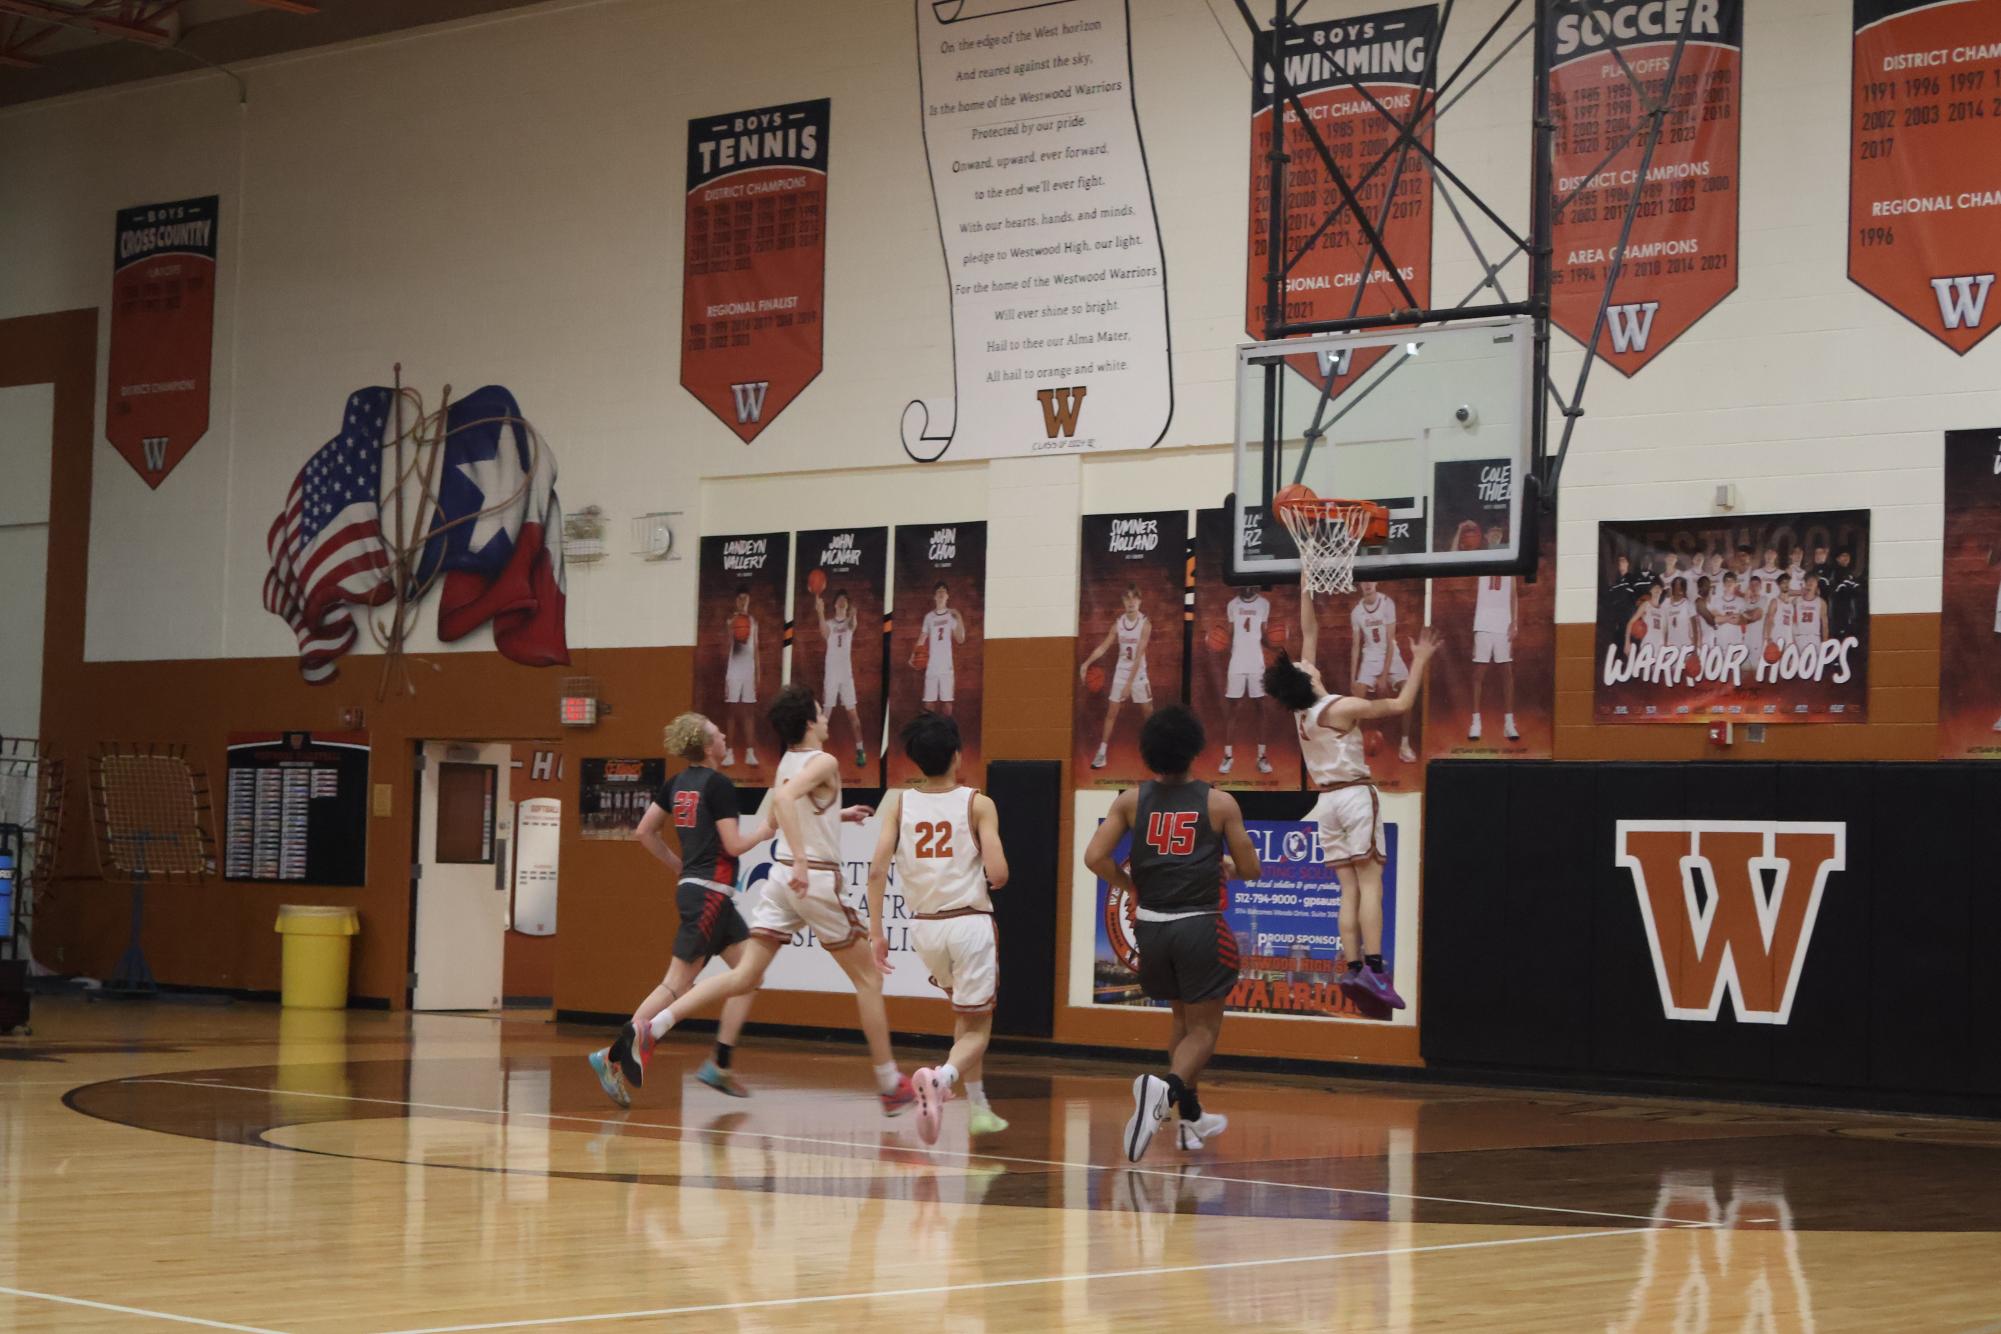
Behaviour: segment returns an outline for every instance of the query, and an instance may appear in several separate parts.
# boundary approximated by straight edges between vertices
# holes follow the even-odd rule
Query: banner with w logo
[[[205,434],[208,426],[219,198],[205,197],[120,210],[117,216],[107,388],[106,433],[108,441],[152,489],[157,487]]]

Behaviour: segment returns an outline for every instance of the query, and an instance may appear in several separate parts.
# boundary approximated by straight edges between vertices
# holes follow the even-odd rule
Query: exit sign
[[[559,702],[561,725],[575,727],[593,727],[597,721],[598,705],[596,698],[588,696],[563,696]]]

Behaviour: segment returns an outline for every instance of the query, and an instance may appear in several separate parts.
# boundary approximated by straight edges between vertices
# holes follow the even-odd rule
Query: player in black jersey
[[[1140,750],[1155,779],[1119,795],[1085,851],[1086,866],[1135,900],[1140,984],[1147,997],[1168,1002],[1174,1015],[1167,1074],[1138,1076],[1134,1084],[1135,1113],[1126,1126],[1123,1145],[1129,1161],[1138,1161],[1171,1107],[1178,1111],[1177,1138],[1180,1148],[1192,1151],[1227,1128],[1226,1117],[1202,1110],[1196,1086],[1215,1050],[1226,1000],[1238,977],[1240,947],[1223,914],[1226,879],[1257,880],[1261,869],[1237,802],[1229,794],[1189,777],[1189,769],[1207,741],[1200,721],[1178,704],[1156,711],[1141,727]],[[1128,868],[1116,860],[1116,846],[1129,829],[1133,834]]]
[[[677,904],[680,921],[670,966],[662,983],[647,996],[611,1046],[592,1053],[589,1061],[607,1095],[620,1106],[630,1106],[630,1089],[644,1082],[643,1052],[633,1050],[633,1033],[688,990],[711,956],[719,955],[734,967],[749,930],[733,902],[738,857],[772,836],[774,827],[768,820],[743,833],[736,786],[719,771],[728,749],[727,737],[704,715],[686,712],[666,728],[665,747],[689,765],[656,791],[635,837],[678,877]],[[733,1097],[749,1096],[730,1070],[732,1051],[752,1004],[754,992],[731,998],[721,1012],[714,1055],[696,1072],[700,1081]],[[673,825],[681,843],[678,857],[662,836],[663,827]]]

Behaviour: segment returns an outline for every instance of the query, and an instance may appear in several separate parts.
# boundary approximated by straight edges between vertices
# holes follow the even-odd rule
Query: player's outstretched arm
[[[1115,859],[1117,845],[1130,827],[1136,805],[1135,793],[1130,789],[1119,794],[1107,815],[1090,840],[1085,853],[1085,864],[1094,874],[1116,888],[1133,893],[1131,878]]]
[[[1361,721],[1399,716],[1410,712],[1414,706],[1430,662],[1441,642],[1436,630],[1427,625],[1413,641],[1409,674],[1397,695],[1382,699],[1371,699],[1354,696],[1342,696],[1322,714],[1326,726],[1338,731],[1344,731]]]
[[[956,644],[964,644],[966,636],[965,623],[962,614],[955,608],[950,611],[952,626],[952,638]]]
[[[1240,806],[1232,795],[1212,787],[1209,794],[1209,813],[1213,825],[1224,837],[1229,861],[1233,864],[1234,878],[1246,881],[1255,881],[1261,877],[1261,867],[1255,845],[1248,837]]]
[[[681,858],[668,846],[661,832],[667,823],[668,813],[655,802],[649,805],[633,837],[645,847],[650,854],[667,866],[671,873],[679,875],[683,864]]]
[[[1001,840],[998,824],[997,807],[992,798],[983,793],[974,795],[972,814],[974,829],[979,842],[984,872],[990,889],[1001,889],[1009,880],[1009,867]]]
[[[1301,650],[1298,661],[1311,666],[1317,662],[1318,640],[1317,612],[1307,573],[1302,568],[1300,588],[1300,626],[1302,639]]]
[[[831,781],[838,783],[838,765],[833,757],[822,752],[814,755],[802,768],[771,793],[772,809],[788,850],[793,855],[790,882],[795,892],[804,893],[809,885],[809,869],[801,851],[804,845],[800,805],[817,788]]]
[[[867,900],[871,949],[878,968],[885,972],[890,971],[884,910],[888,871],[895,852],[900,832],[900,790],[893,790],[885,795],[882,807],[883,816],[867,882]]]
[[[824,596],[816,594],[814,598],[814,608],[819,632],[823,639],[827,636],[828,630],[824,602]]]

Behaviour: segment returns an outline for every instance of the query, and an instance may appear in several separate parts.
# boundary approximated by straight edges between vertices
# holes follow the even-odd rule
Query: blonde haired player
[[[744,760],[747,767],[756,768],[759,764],[755,749],[755,723],[753,711],[757,703],[757,659],[759,644],[758,621],[751,611],[751,592],[749,584],[738,584],[729,628],[731,634],[725,675],[725,699],[731,733],[744,739],[746,747]],[[732,749],[722,759],[723,768],[735,767],[736,759]],[[738,626],[746,627],[740,635]]]
[[[1308,776],[1321,795],[1312,812],[1326,864],[1334,867],[1342,888],[1338,930],[1347,968],[1340,985],[1360,989],[1396,1009],[1406,1005],[1393,987],[1381,952],[1383,863],[1386,855],[1379,799],[1370,771],[1361,727],[1366,721],[1407,715],[1414,709],[1429,663],[1441,643],[1436,632],[1426,625],[1412,642],[1411,667],[1398,693],[1387,700],[1335,695],[1327,691],[1315,660],[1317,647],[1313,598],[1302,577],[1302,658],[1296,663],[1282,654],[1264,675],[1269,694],[1293,713]]]
[[[938,1138],[943,1105],[955,1088],[963,1088],[969,1107],[969,1132],[979,1136],[1008,1128],[988,1105],[981,1076],[983,1057],[989,1042],[998,980],[998,947],[990,891],[1006,885],[1008,868],[999,833],[996,808],[991,798],[959,782],[961,735],[954,719],[925,711],[912,718],[900,732],[905,752],[925,776],[916,787],[888,793],[881,808],[880,830],[868,882],[870,941],[878,969],[891,972],[884,907],[889,867],[894,860],[900,892],[914,914],[913,943],[934,984],[947,994],[955,1015],[954,1043],[944,1064],[913,1072],[920,1138],[928,1145]]]
[[[1153,712],[1153,699],[1147,672],[1147,657],[1151,636],[1151,622],[1142,609],[1142,598],[1138,585],[1129,583],[1122,594],[1122,613],[1107,630],[1105,636],[1079,669],[1079,679],[1087,681],[1091,670],[1102,656],[1116,648],[1118,656],[1110,685],[1100,744],[1089,767],[1104,768],[1108,759],[1108,748],[1121,707],[1128,697],[1141,708],[1143,718]]]
[[[926,613],[920,629],[920,638],[909,663],[913,667],[921,666],[925,673],[922,701],[927,708],[948,716],[954,712],[955,684],[954,645],[965,643],[965,628],[963,618],[957,610],[949,607],[950,591],[946,583],[941,580],[934,585],[932,610]]]
[[[1374,698],[1405,685],[1409,672],[1396,638],[1397,608],[1394,599],[1381,591],[1378,582],[1362,581],[1357,584],[1360,596],[1350,613],[1351,629],[1350,682],[1357,695]],[[1410,736],[1411,722],[1409,711],[1402,712],[1399,758],[1405,764],[1417,762]],[[1302,661],[1312,663],[1318,646],[1309,638],[1304,641]],[[1302,611],[1302,634],[1309,622]]]
[[[854,763],[859,769],[867,763],[853,671],[852,654],[859,619],[845,589],[834,589],[832,595],[834,615],[828,617],[824,592],[814,592],[815,613],[825,646],[822,700],[824,710],[831,717],[836,709],[845,709],[855,742]]]

